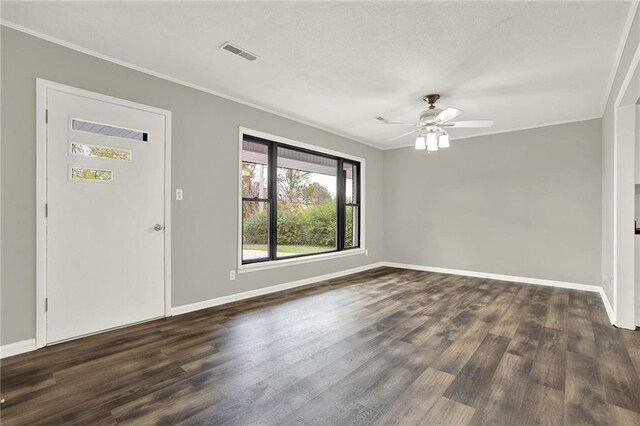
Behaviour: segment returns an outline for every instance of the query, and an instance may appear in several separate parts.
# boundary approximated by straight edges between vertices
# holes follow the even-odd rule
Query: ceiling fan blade
[[[412,125],[410,126],[416,125],[413,123],[399,122],[395,122],[389,121],[386,119],[382,117],[376,117],[374,118],[383,124],[403,125]]]
[[[396,140],[403,137],[411,134],[416,133],[420,131],[420,129],[417,129],[400,135],[390,139],[387,141],[391,141]]]
[[[473,120],[469,121],[462,121],[447,123],[443,127],[464,128],[475,128],[492,127],[495,121],[492,120]]]
[[[441,112],[436,116],[434,121],[437,123],[444,123],[458,116],[462,113],[462,110],[461,110],[454,108],[447,108]]]

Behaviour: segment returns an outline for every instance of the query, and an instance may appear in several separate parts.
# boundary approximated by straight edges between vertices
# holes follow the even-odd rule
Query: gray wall
[[[633,56],[640,41],[640,8],[638,8],[630,29],[624,48],[607,101],[602,120],[602,179],[601,183],[602,189],[602,226],[601,279],[602,285],[610,303],[614,304],[613,293],[613,267],[614,199],[613,193],[614,177],[614,103],[619,93],[624,79],[630,67]]]
[[[185,201],[173,202],[173,261],[173,305],[178,306],[236,293],[357,267],[382,260],[382,152],[359,143],[252,108],[113,64],[7,28],[2,26],[1,41],[2,129],[1,198],[2,260],[1,343],[5,344],[35,337],[35,212],[36,196],[35,81],[37,77],[137,102],[171,110],[173,114],[173,187],[185,189]],[[238,126],[243,126],[365,158],[366,162],[366,239],[369,256],[360,255],[238,275],[237,281],[229,281],[229,271],[237,267],[237,188],[235,183],[238,167]]]
[[[452,141],[452,147],[429,155],[407,148],[386,151],[384,156],[385,230],[385,253],[387,260],[404,263],[588,284],[599,285],[600,268],[601,180],[601,121],[597,119],[568,124]]]

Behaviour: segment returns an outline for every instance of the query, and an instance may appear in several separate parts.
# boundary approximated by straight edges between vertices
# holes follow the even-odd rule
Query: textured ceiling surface
[[[459,120],[492,119],[497,123],[490,129],[451,129],[452,138],[511,130],[600,116],[632,3],[623,2],[276,2],[2,2],[3,20],[125,62],[260,106],[385,149],[411,144],[411,135],[391,142],[387,139],[404,132],[407,128],[380,124],[373,118],[379,116],[398,121],[415,121],[425,105],[420,99],[426,93],[441,93],[438,107],[456,107],[465,111]],[[227,40],[261,56],[252,63],[217,47]]]

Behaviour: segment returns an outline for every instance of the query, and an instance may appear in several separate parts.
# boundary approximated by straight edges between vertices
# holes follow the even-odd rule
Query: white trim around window
[[[366,160],[363,158],[282,137],[240,126],[238,140],[238,156],[237,195],[238,199],[237,210],[237,273],[243,273],[320,261],[356,255],[369,255],[366,246]],[[323,253],[301,257],[268,261],[248,264],[242,264],[242,151],[244,134],[260,138],[333,156],[355,161],[360,163],[360,244],[359,248],[350,249],[328,253]]]

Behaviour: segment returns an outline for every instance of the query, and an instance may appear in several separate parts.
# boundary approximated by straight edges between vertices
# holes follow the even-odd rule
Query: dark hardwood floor
[[[45,424],[314,424],[333,425],[362,424],[477,424],[500,425],[550,424],[640,424],[640,332],[617,330],[609,324],[598,294],[592,293],[423,272],[384,268],[308,287],[130,327],[58,345],[3,360],[1,378],[3,403],[0,414],[3,426]]]

